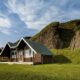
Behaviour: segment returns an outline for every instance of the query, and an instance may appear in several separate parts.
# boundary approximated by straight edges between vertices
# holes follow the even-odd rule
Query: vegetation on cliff
[[[48,30],[51,28],[59,26],[59,22],[53,22],[51,23],[44,28],[38,33],[31,38],[31,40],[34,40],[38,37],[43,34]]]
[[[59,49],[66,48],[72,48],[70,49],[80,48],[79,44],[80,46],[80,38],[79,40],[80,34],[80,20],[73,20],[71,21],[70,21],[62,23],[57,22],[53,22],[48,25],[42,30],[37,34],[32,37],[31,39],[38,42],[43,44],[50,49],[56,48],[55,49],[57,48]],[[77,36],[77,40],[76,38]]]

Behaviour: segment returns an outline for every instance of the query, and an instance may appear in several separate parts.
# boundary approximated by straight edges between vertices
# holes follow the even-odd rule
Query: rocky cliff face
[[[39,33],[32,38],[32,40],[33,40],[37,42],[41,43],[48,47],[49,49],[56,48],[61,48],[62,46],[62,44],[59,33],[58,34],[58,29],[59,23],[57,22],[53,23],[55,24],[52,23],[50,24],[46,27]]]
[[[70,46],[71,49],[75,49],[80,48],[80,31],[77,31],[71,41]]]
[[[45,27],[45,28],[36,35],[31,38],[33,40],[37,42],[41,43],[50,49],[55,48],[59,48],[57,49],[64,48],[69,48],[73,49],[76,48],[80,48],[80,32],[79,27],[80,29],[79,25],[80,27],[80,20],[72,20],[74,21],[70,21],[65,23],[54,22]]]

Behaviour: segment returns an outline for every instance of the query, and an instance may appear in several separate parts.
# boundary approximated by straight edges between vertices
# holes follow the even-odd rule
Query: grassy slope
[[[45,31],[46,32],[48,29],[59,25],[59,22],[53,22],[51,23],[44,28],[38,33],[31,38],[31,40],[33,40],[40,36],[42,33],[43,35]]]
[[[0,63],[0,80],[80,80],[80,65],[66,64],[62,65],[54,64],[40,65],[31,66],[23,65],[11,65],[3,64],[1,65]]]
[[[79,20],[77,19],[78,20],[73,20],[63,23],[60,24],[60,27],[66,29],[71,29],[76,30],[77,28],[80,24],[80,18]]]
[[[38,33],[31,38],[31,40],[33,40],[40,36],[42,34],[46,31],[52,27],[58,27],[59,26],[61,28],[66,29],[70,29],[77,30],[78,27],[76,27],[80,25],[80,20],[76,19],[78,20],[72,20],[64,23],[54,22],[51,23],[46,26]],[[79,28],[80,28],[80,27],[79,26]]]
[[[69,60],[73,63],[76,64],[80,64],[80,49],[71,50],[69,49],[52,49],[51,51],[56,55],[61,55],[65,57]],[[62,59],[62,62],[66,63],[65,62],[65,58],[63,60],[61,56],[61,58],[58,57],[57,60],[61,61]]]
[[[75,34],[75,32],[79,30],[80,32],[80,20],[72,20],[64,23],[54,22],[53,22],[45,27],[44,29],[37,34],[31,38],[33,40],[37,38],[38,37],[50,28],[55,26],[59,26],[61,29],[59,32],[60,37],[62,40],[64,44],[63,47],[63,49],[57,49],[59,50],[55,49],[51,50],[56,56],[57,54],[60,55],[62,55],[54,59],[58,59],[57,60],[62,62],[65,63],[66,62],[65,58],[69,60],[68,61],[70,60],[70,62],[80,64],[80,50],[79,49],[73,50],[66,49],[64,48],[68,48],[72,39]]]

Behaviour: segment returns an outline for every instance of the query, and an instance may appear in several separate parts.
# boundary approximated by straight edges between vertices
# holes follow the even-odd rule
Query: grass
[[[39,65],[30,65],[32,66],[24,65],[14,65],[0,64],[0,80],[80,80],[80,65],[68,64],[53,64]]]
[[[71,50],[69,49],[54,49],[50,50],[52,51],[54,55],[54,61],[56,57],[55,56],[58,56],[58,58],[57,60],[61,61],[55,64],[51,64],[35,65],[18,65],[14,64],[16,65],[1,64],[0,65],[0,80],[80,80],[80,49]],[[61,62],[67,63],[66,62],[67,59],[71,61],[71,63],[65,64],[61,64]],[[57,55],[62,55],[60,56]]]
[[[59,26],[59,22],[53,22],[49,24],[39,32],[31,38],[31,40],[35,40],[37,38],[41,35],[45,33],[48,29]]]
[[[80,64],[80,49],[76,49],[72,50],[68,49],[53,49],[51,50],[54,55],[57,56],[61,56],[56,58],[58,59],[56,60],[61,61],[61,59],[64,64],[66,60],[67,60],[74,64]]]
[[[66,29],[75,31],[80,30],[80,24],[79,26],[80,20],[80,19],[75,19],[77,20],[73,20],[66,22],[62,23],[58,22],[53,22],[49,24],[46,26],[44,27],[46,28],[44,28],[38,33],[31,38],[31,40],[34,40],[43,34],[48,30],[51,28],[58,27],[62,29]]]

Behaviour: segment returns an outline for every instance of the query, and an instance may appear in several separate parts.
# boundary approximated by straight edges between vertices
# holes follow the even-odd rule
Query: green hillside
[[[73,20],[62,23],[58,22],[53,22],[49,24],[37,34],[32,37],[31,39],[33,40],[41,43],[51,50],[53,53],[54,54],[55,54],[54,58],[54,62],[61,63],[73,63],[80,64],[80,20],[76,19],[78,20]]]
[[[43,34],[48,30],[53,27],[55,27],[59,26],[59,22],[53,22],[51,23],[45,27],[39,32],[30,39],[33,40],[34,40],[38,37]]]
[[[54,55],[55,53],[54,60],[55,62],[60,63],[69,63],[80,64],[80,49],[76,49],[72,50],[68,49],[53,49],[51,50]]]
[[[66,29],[71,29],[75,30],[80,24],[80,18],[79,20],[77,19],[78,20],[73,20],[66,22],[60,24],[60,27]]]
[[[42,30],[31,38],[33,40],[38,37],[42,34],[48,30],[52,27],[58,27],[62,29],[70,29],[75,31],[76,30],[79,28],[80,28],[80,20],[72,20],[67,22],[61,23],[57,22],[53,22],[44,27]],[[78,26],[79,26],[79,27],[78,28]]]
[[[79,46],[80,44],[79,40],[80,40],[79,38],[80,36],[79,29],[80,31],[80,20],[73,20],[66,22],[62,23],[58,22],[53,22],[44,27],[41,31],[32,37],[31,40],[33,40],[43,44],[48,48],[51,49],[56,48],[54,49],[58,48],[60,49],[67,48],[80,48]],[[79,44],[78,46],[72,46],[72,44],[75,45]],[[78,37],[78,39],[75,38]],[[74,41],[72,40],[75,39]],[[77,43],[76,41],[77,39]]]

